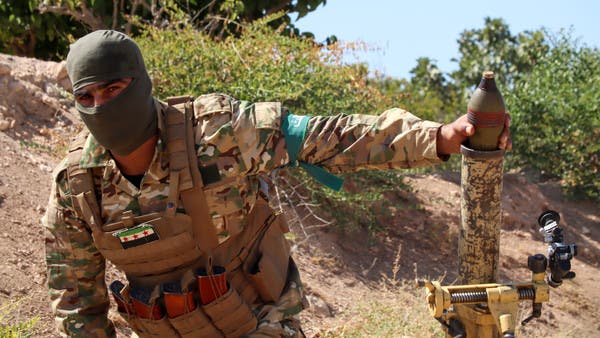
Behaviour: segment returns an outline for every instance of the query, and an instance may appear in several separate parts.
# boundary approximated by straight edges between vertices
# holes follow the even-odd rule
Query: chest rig
[[[295,268],[284,233],[288,231],[282,215],[275,214],[264,199],[259,198],[247,218],[247,226],[241,233],[219,244],[207,205],[195,150],[193,126],[194,117],[191,96],[169,98],[164,118],[166,129],[166,145],[169,158],[169,191],[164,211],[134,216],[130,211],[124,212],[119,221],[107,224],[103,223],[91,169],[78,167],[86,137],[82,135],[71,145],[68,156],[67,174],[74,209],[90,228],[96,246],[103,256],[126,274],[129,284],[122,291],[124,299],[129,302],[129,288],[143,288],[152,290],[152,306],[160,307],[165,305],[160,288],[166,284],[181,283],[181,289],[188,290],[189,276],[200,269],[211,272],[213,265],[224,268],[228,289],[227,293],[208,304],[199,303],[200,295],[190,292],[195,306],[188,306],[189,311],[172,318],[166,315],[143,318],[126,307],[122,315],[139,336],[186,337],[237,337],[253,331],[258,323],[252,309],[258,305],[277,301],[285,286],[289,267]],[[122,234],[134,233],[134,229],[147,229],[153,237],[152,241],[134,246],[124,245]],[[177,207],[180,198],[186,213],[180,212]]]

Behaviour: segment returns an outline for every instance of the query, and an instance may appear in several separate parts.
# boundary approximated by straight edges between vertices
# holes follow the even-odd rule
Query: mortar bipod
[[[560,218],[558,213],[554,211],[546,211],[538,217],[539,231],[544,234],[545,241],[548,245],[548,252],[549,260],[542,254],[538,254],[528,257],[528,267],[532,273],[531,282],[499,284],[494,283],[450,286],[441,286],[440,282],[422,281],[417,281],[417,286],[426,287],[426,298],[430,312],[442,325],[448,336],[452,337],[485,338],[502,337],[507,338],[514,337],[518,318],[518,301],[532,300],[532,314],[520,323],[524,325],[534,318],[541,317],[542,302],[549,302],[549,286],[556,287],[562,284],[563,279],[570,279],[575,277],[575,273],[570,271],[571,267],[570,260],[578,253],[575,244],[565,245],[562,229],[558,225]],[[548,268],[549,274],[545,275]]]
[[[518,315],[518,301],[532,300],[534,310],[531,318],[541,316],[541,303],[549,301],[549,285],[545,282],[546,258],[542,255],[530,256],[529,261],[540,268],[532,272],[532,282],[505,284],[483,284],[448,286],[441,286],[439,282],[418,281],[418,285],[427,288],[427,300],[430,313],[443,325],[447,334],[452,337],[472,337],[468,335],[460,321],[464,318],[478,324],[478,331],[474,334],[478,337],[495,337],[494,330],[502,337],[514,337]],[[453,305],[466,305],[457,310]]]

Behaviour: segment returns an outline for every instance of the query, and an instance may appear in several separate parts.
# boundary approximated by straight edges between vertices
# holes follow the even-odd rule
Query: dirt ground
[[[341,231],[339,226],[291,222],[294,235],[294,254],[301,270],[311,307],[302,313],[303,327],[309,337],[318,337],[349,324],[348,318],[362,315],[356,305],[358,299],[387,299],[400,289],[384,287],[381,284],[410,283],[416,278],[441,279],[443,284],[452,284],[457,278],[457,241],[460,225],[460,178],[458,173],[417,175],[409,175],[399,172],[410,189],[386,192],[386,197],[394,202],[388,213],[381,217],[382,231],[370,236],[365,230]],[[65,75],[60,64],[0,55],[0,139],[0,324],[14,324],[38,317],[34,337],[56,337],[45,281],[46,277],[43,247],[43,233],[40,223],[48,197],[52,170],[66,149],[65,142],[80,126],[66,92]],[[578,277],[551,291],[549,303],[544,304],[542,317],[521,329],[522,335],[529,337],[600,337],[600,291],[596,286],[600,279],[600,204],[584,201],[569,201],[563,195],[557,182],[532,183],[522,174],[506,173],[503,180],[503,223],[501,232],[500,275],[501,282],[526,281],[531,277],[526,265],[528,255],[546,252],[546,246],[537,230],[536,219],[543,210],[552,209],[560,212],[567,242],[578,244],[578,254],[571,264]],[[522,307],[521,319],[530,312],[530,307]],[[423,299],[422,317],[429,316]]]

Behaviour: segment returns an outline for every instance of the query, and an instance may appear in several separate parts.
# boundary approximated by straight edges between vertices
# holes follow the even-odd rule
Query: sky
[[[325,4],[294,23],[302,31],[312,32],[318,41],[324,41],[327,36],[334,35],[343,42],[362,41],[378,49],[359,56],[359,60],[367,62],[371,70],[377,70],[394,77],[410,78],[410,70],[415,67],[417,58],[428,57],[434,60],[442,72],[448,73],[457,69],[457,63],[450,60],[458,57],[458,46],[457,39],[464,30],[484,28],[484,17],[502,18],[509,28],[512,35],[528,30],[535,30],[544,27],[551,32],[557,33],[562,29],[570,30],[573,37],[589,47],[600,48],[600,1],[596,0],[526,0],[478,1],[456,0],[452,1],[410,0],[328,0]]]

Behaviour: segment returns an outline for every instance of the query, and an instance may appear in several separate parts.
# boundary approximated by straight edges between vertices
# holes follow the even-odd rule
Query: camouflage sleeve
[[[437,131],[441,124],[434,122],[422,120],[407,111],[395,108],[388,110],[377,116],[373,115],[349,115],[343,114],[327,117],[317,116],[311,118],[308,124],[305,140],[298,155],[299,160],[326,168],[330,172],[354,171],[364,169],[385,169],[408,168],[433,164],[441,162],[436,150],[436,137]]]
[[[91,234],[84,222],[76,217],[70,199],[67,194],[68,188],[64,171],[58,173],[57,178],[53,184],[49,201],[45,215],[42,220],[45,234],[45,243],[48,280],[52,309],[55,316],[55,322],[60,333],[70,337],[115,337],[114,325],[107,318],[109,303],[106,286],[104,281],[105,271],[105,261],[94,245]]]
[[[323,167],[332,172],[354,171],[364,169],[381,169],[404,168],[434,164],[442,161],[436,154],[436,135],[441,124],[429,121],[424,121],[404,110],[395,108],[386,111],[379,115],[340,114],[335,116],[317,116],[310,118],[304,141],[297,156],[298,160]],[[223,94],[212,94],[198,97],[194,103],[194,109],[199,122],[197,138],[199,159],[204,164],[217,162],[220,172],[227,176],[267,172],[290,163],[285,138],[282,130],[283,120],[289,112],[277,102],[264,102],[252,103],[244,101],[237,101]]]

